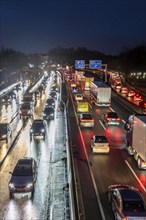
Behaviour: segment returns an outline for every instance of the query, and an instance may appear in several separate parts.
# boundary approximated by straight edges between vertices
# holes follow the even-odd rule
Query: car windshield
[[[52,109],[46,108],[44,112],[45,113],[47,114],[54,113],[54,110]]]
[[[142,201],[124,201],[123,204],[123,211],[126,212],[136,212],[134,213],[139,212],[146,212],[146,210]]]
[[[23,165],[25,164],[17,166],[16,166],[13,173],[13,176],[31,176],[32,174],[32,169],[30,165]]]
[[[102,136],[96,136],[95,139],[95,143],[107,143],[107,141],[106,137]]]

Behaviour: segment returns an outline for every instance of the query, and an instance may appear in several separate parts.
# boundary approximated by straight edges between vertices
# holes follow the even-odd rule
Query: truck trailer
[[[126,149],[129,155],[133,155],[135,160],[137,161],[138,168],[141,169],[146,169],[146,115],[144,114],[136,114],[134,115],[133,116],[133,123],[132,123],[129,121],[127,122],[125,126],[126,134],[126,141],[125,139],[126,145]]]
[[[90,97],[94,104],[96,104],[98,106],[110,106],[111,104],[111,87],[110,87],[106,84],[102,82],[94,81],[95,82],[91,82],[90,87]]]

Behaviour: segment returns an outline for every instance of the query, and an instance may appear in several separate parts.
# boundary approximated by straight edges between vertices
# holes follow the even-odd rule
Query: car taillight
[[[112,118],[107,118],[108,121],[112,120],[110,119]]]
[[[120,121],[120,118],[117,118],[117,121]]]

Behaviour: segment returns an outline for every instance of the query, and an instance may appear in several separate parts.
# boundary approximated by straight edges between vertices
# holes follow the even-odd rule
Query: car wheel
[[[30,141],[32,141],[32,136],[30,136]]]
[[[43,140],[45,140],[45,134],[43,137]]]
[[[6,137],[6,143],[8,143],[8,137]]]

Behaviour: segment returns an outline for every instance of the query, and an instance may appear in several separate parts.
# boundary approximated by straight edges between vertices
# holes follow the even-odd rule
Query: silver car
[[[33,196],[34,190],[34,186],[36,179],[37,170],[37,166],[36,161],[32,158],[22,158],[24,159],[19,159],[14,169],[13,173],[9,172],[13,175],[12,176],[10,180],[9,185],[10,198],[12,198],[14,197],[14,193],[31,193],[31,197]]]
[[[129,220],[146,220],[146,207],[143,199],[141,194],[138,189],[128,185],[123,185],[119,184],[117,185],[113,185],[109,186],[108,191],[108,199],[111,205],[115,220],[124,220],[122,219]]]

